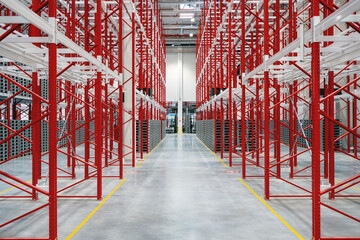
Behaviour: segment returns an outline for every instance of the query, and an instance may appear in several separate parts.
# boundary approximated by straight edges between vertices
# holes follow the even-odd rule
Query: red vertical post
[[[245,18],[245,1],[242,1],[241,4],[241,59],[240,66],[241,82],[244,86],[245,82],[244,84],[242,77],[243,78],[245,74],[245,60],[246,62],[245,55],[246,54],[245,47],[245,38],[246,34],[245,29],[246,25]]]
[[[241,60],[240,64],[241,86],[242,90],[241,109],[241,142],[242,164],[242,176],[245,180],[246,176],[246,112],[245,108],[246,96],[245,83],[243,80],[243,78],[245,74],[245,24],[245,1],[241,1],[241,34],[242,38],[241,43]]]
[[[263,108],[265,104],[263,103],[265,102],[260,102],[259,105],[260,103],[259,113],[260,119],[259,132],[260,130],[259,141],[259,151],[260,153],[264,153],[264,148],[263,150],[264,143],[263,141],[265,132],[264,129],[264,128],[261,123],[264,122],[265,125],[265,121],[263,120],[264,116],[264,113]]]
[[[108,22],[108,5],[106,5],[106,8],[104,12],[104,20],[105,18],[104,25],[104,40],[103,38],[104,44],[104,48],[105,50],[103,55],[104,55],[105,62],[106,60],[107,62],[109,58],[108,57],[108,32],[109,34],[108,27],[109,29]],[[104,151],[105,153],[106,155],[106,150]],[[103,138],[106,138],[106,134],[105,137]]]
[[[294,124],[293,128],[294,136],[293,134],[294,144],[293,155],[294,155],[293,159],[294,163],[294,166],[297,166],[297,155],[296,157],[297,151],[297,133],[298,119],[297,115],[298,111],[297,104],[298,99],[296,93],[293,97],[293,104],[294,112],[296,113],[294,116]],[[298,88],[298,84],[296,79],[293,84],[293,92],[295,93],[297,90]]]
[[[270,123],[270,109],[269,111],[270,106],[269,93],[269,72],[265,70],[264,75],[264,158],[265,156],[264,163],[264,177],[265,183],[264,187],[265,193],[265,199],[269,199],[270,191],[270,174],[269,170],[270,160],[270,129],[269,131]],[[265,0],[266,3],[267,0]]]
[[[33,125],[32,130],[32,139],[33,143],[32,148],[32,184],[36,186],[38,181],[41,177],[41,160],[40,162],[41,154],[41,121],[39,121]],[[31,120],[36,121],[40,118],[41,112],[41,102],[39,98],[33,95],[32,97],[31,114]],[[40,81],[38,78],[38,74],[37,69],[34,69],[32,76],[32,89],[35,94],[41,95]],[[33,25],[30,25],[29,30],[29,36],[32,37],[40,36],[40,30]],[[39,0],[32,0],[33,9],[37,9],[40,4]],[[32,198],[33,200],[37,200],[38,198],[36,190],[33,189],[33,193]]]
[[[140,134],[140,154],[141,154],[140,158],[143,159],[143,140],[144,136],[143,129],[144,122],[144,118],[143,114],[144,114],[143,104],[143,100],[141,97],[140,103],[139,116],[139,120],[140,128],[139,126]]]
[[[312,94],[311,98],[312,102],[311,106],[312,120],[313,129],[312,138],[312,212],[313,216],[312,237],[315,240],[319,240],[321,236],[321,221],[320,204],[321,200],[320,193],[320,183],[321,179],[320,177],[321,167],[320,162],[321,158],[320,147],[321,140],[320,131],[320,114],[319,110],[320,106],[320,42],[317,41],[315,35],[313,35],[311,46],[312,56],[312,64],[311,68],[312,80],[311,87],[312,85]],[[320,21],[320,17],[319,0],[312,0],[312,28]]]
[[[213,117],[214,121],[214,137],[215,141],[214,152],[217,153],[217,139],[218,141],[217,136],[217,103],[215,100],[214,107],[214,119]],[[216,86],[214,91],[215,93],[216,96]]]
[[[276,148],[275,147],[276,154],[276,162],[279,163],[281,160],[281,127],[280,120],[281,122],[280,109],[280,105],[277,105],[275,109],[275,117],[274,126],[276,130],[274,134],[275,134],[275,136],[276,142],[275,140]],[[279,103],[281,99],[280,86],[277,81],[277,79],[274,79],[274,83],[276,92],[275,100],[276,99],[275,103]],[[277,177],[280,178],[281,176],[281,165],[282,164],[277,164]]]
[[[121,180],[123,177],[123,85],[120,85],[119,88],[119,94],[118,113],[118,121],[119,131],[118,148],[119,166],[119,175]]]
[[[147,134],[146,141],[146,153],[150,152],[149,151],[149,136],[148,138],[149,134],[148,136],[149,132],[149,114],[150,116],[149,109],[149,102],[146,102],[146,116],[145,114],[146,118],[145,116],[146,128],[146,136]]]
[[[110,99],[110,104],[109,102],[110,107],[109,112],[110,116],[109,116],[110,118],[109,123],[110,121],[109,132],[110,130],[109,137],[109,150],[110,150],[109,154],[109,158],[112,159],[113,146],[114,132],[114,105],[112,101],[112,99]]]
[[[123,82],[121,82],[119,86],[118,110],[118,125],[119,129],[118,134],[119,134],[118,145],[119,171],[119,178],[122,179],[123,177]],[[118,62],[119,60],[118,66],[118,70],[119,74],[123,75],[123,1],[121,0],[119,2],[119,7],[118,14],[119,22],[118,43]]]
[[[232,104],[233,106],[232,99],[232,85],[233,81],[232,76],[231,56],[232,52],[232,15],[231,10],[230,10],[228,14],[228,66],[227,70],[228,84],[229,93],[228,106],[229,136],[229,143],[228,141],[229,147],[229,166],[232,167],[232,163],[233,139],[232,140],[233,132],[233,115],[232,113],[233,109]],[[229,4],[231,4],[231,1],[229,0]]]
[[[281,41],[280,34],[280,22],[281,18],[280,11],[280,0],[276,0],[275,3],[275,9],[274,13],[275,17],[275,32],[274,39],[275,51],[273,52],[278,52],[280,49],[280,39]]]
[[[40,162],[41,154],[41,121],[39,121],[33,125],[32,130],[32,139],[33,143],[32,150],[32,184],[36,186],[38,182],[38,180],[41,176],[41,160]],[[32,100],[31,121],[35,121],[39,120],[41,113],[41,103],[39,98],[34,95]],[[32,89],[35,94],[41,95],[40,85],[39,82],[37,70],[32,73]],[[36,190],[33,189],[33,195],[32,199],[37,200],[38,198]]]
[[[76,33],[75,35],[76,31],[76,0],[71,0],[71,23],[68,23],[69,26],[71,26],[71,38],[74,43],[76,40]]]
[[[97,200],[102,200],[102,153],[103,153],[102,149],[103,145],[102,130],[102,123],[103,125],[102,118],[102,74],[101,70],[97,70],[97,76],[95,84],[95,109],[96,107],[95,114],[96,114],[95,119],[95,162],[97,169]],[[96,55],[98,60],[102,61],[102,25],[101,20],[102,8],[101,4],[102,0],[97,0],[96,4],[97,11],[95,15],[95,34],[97,42],[96,49]]]
[[[122,74],[123,72],[123,0],[120,0],[119,3],[119,8],[118,13],[119,23],[118,42],[118,62],[119,60],[118,66],[118,70],[119,74]],[[123,93],[119,91],[119,99]]]
[[[57,53],[56,36],[52,36],[52,41],[48,44],[49,54],[49,68],[48,66],[49,74],[48,78],[49,106],[49,164],[49,240],[56,240],[58,236],[57,231]],[[56,0],[50,0],[48,4],[49,16],[49,22],[56,31],[57,20],[56,22]]]
[[[104,108],[102,112],[104,113],[104,120],[103,118],[104,124],[103,123],[104,129],[104,147],[105,161],[105,165],[107,168],[108,164],[108,139],[109,141],[108,133],[109,129],[108,116],[108,103],[109,105],[108,98],[108,83],[105,83],[104,90],[105,90],[105,94],[104,105],[103,103]]]
[[[351,104],[349,99],[347,99],[346,102],[347,107],[346,111],[347,115],[346,120],[347,118],[347,127],[350,128],[351,128]],[[351,152],[350,148],[351,150],[351,137],[350,133],[347,137],[347,152],[349,153]],[[350,81],[350,76],[347,76],[347,83],[351,82]],[[345,88],[349,91],[350,91],[350,84],[349,87]]]
[[[328,178],[329,172],[328,160],[329,154],[329,144],[332,144],[333,141],[330,140],[329,135],[329,131],[327,131],[329,122],[329,119],[325,118],[324,119],[324,143],[323,141],[324,147],[324,165],[323,163],[324,178]],[[326,101],[322,104],[324,104],[324,112],[327,114],[329,114],[329,101]],[[324,80],[324,96],[327,96],[328,92],[328,86]]]
[[[10,121],[12,120],[11,111],[11,101],[7,101],[6,109],[7,117],[7,123],[10,127],[11,122]],[[10,158],[11,156],[11,144],[12,146],[11,142],[13,141],[8,141],[7,144],[8,142],[8,147],[7,158]],[[8,91],[9,93],[11,89],[11,85],[9,82],[8,84]],[[7,132],[8,136],[12,133],[11,132],[9,128]]]
[[[335,141],[334,132],[334,123],[331,121],[329,121],[328,126],[328,137],[329,143],[328,148],[329,178],[329,182],[331,186],[335,186],[335,157],[334,146],[335,144],[334,139]],[[330,94],[334,92],[334,74],[333,70],[330,70],[328,74],[328,94]],[[333,96],[329,98],[328,109],[328,113],[330,117],[335,118],[334,109],[334,98]],[[330,191],[329,193],[329,197],[330,199],[334,199],[334,195],[335,195],[334,191]]]
[[[144,65],[143,52],[144,47],[143,34],[145,33],[141,33],[140,36],[140,46],[141,44],[140,50],[140,54],[139,73],[139,81],[138,86],[142,92],[143,88],[144,90],[144,76],[145,74],[143,69]],[[142,160],[143,156],[143,133],[144,113],[143,100],[142,97],[140,101],[139,114],[139,137],[140,143],[139,141],[140,149],[140,157]],[[142,5],[141,3],[141,15],[143,14]]]
[[[66,100],[66,111],[65,111],[68,115],[66,116],[67,132],[70,133],[71,131],[71,101],[72,97],[70,93],[71,93],[71,85],[70,81],[66,81],[65,84],[65,86],[68,92],[65,94],[67,95]],[[67,154],[68,152],[67,159],[67,167],[70,168],[71,166],[71,140],[72,134],[69,134],[67,138]]]
[[[255,24],[256,28],[255,39],[255,45],[257,49],[259,47],[260,33],[259,23],[258,12],[256,12],[256,19]],[[260,61],[261,52],[261,48],[260,51],[256,52],[256,56],[255,63],[256,66],[259,65]]]
[[[75,86],[73,83],[71,86],[71,93],[73,94],[70,99],[71,99],[71,133],[72,131],[71,138],[71,149],[72,161],[71,165],[72,169],[72,179],[75,179],[76,177],[75,171],[76,163],[76,157],[75,159],[76,151],[76,131],[74,131],[76,127],[75,120],[76,122],[76,107],[75,90]]]
[[[264,190],[265,194],[264,198],[268,200],[270,196],[270,174],[269,170],[270,164],[270,129],[269,131],[270,125],[270,107],[269,90],[270,86],[268,69],[265,69],[264,74],[264,158]],[[265,63],[269,56],[269,0],[264,0],[264,58]]]
[[[357,118],[358,114],[357,109],[358,104],[357,103],[357,99],[355,98],[353,98],[353,114],[352,112],[353,120],[353,128],[354,128],[358,125],[357,122],[358,122]],[[357,145],[358,139],[357,141],[357,136],[353,135],[353,152],[356,159],[358,157],[357,150]],[[356,92],[357,88],[357,83],[354,83],[354,89]]]
[[[290,44],[293,40],[293,21],[295,21],[291,18],[293,18],[293,0],[288,0],[289,11],[288,9],[289,15],[289,42]]]
[[[249,120],[250,125],[250,129],[251,135],[249,133],[249,139],[251,142],[251,149],[250,149],[252,153],[251,154],[253,159],[255,156],[255,146],[254,142],[255,132],[255,127],[254,108],[254,98],[251,98],[250,107],[249,105],[250,110],[249,115],[250,113],[250,122]]]
[[[245,180],[246,176],[246,104],[245,106],[246,100],[246,91],[245,86],[243,83],[241,86],[242,90],[241,109],[241,145],[242,163],[242,176]]]
[[[224,124],[224,113],[223,98],[221,98],[221,110],[220,108],[221,113],[220,122],[221,120],[220,124],[221,128],[220,126],[221,136],[221,157],[223,160],[224,156],[223,154],[224,152],[224,133],[223,129],[224,125],[223,122]]]
[[[117,148],[118,152],[119,170],[119,178],[122,179],[123,177],[123,86],[123,82],[119,82],[119,86],[118,95],[119,93],[117,108],[117,120],[118,130],[117,128],[118,140],[117,138],[118,143]],[[117,69],[119,73],[122,77],[123,79],[122,73],[123,75],[123,1],[121,0],[119,2],[119,8],[117,13],[119,20],[118,43],[117,42],[118,50],[118,65]]]
[[[85,149],[85,162],[88,163],[90,158],[90,131],[89,129],[90,123],[86,123],[84,127],[84,134],[85,140],[84,145]],[[88,122],[90,119],[90,110],[89,103],[90,105],[89,94],[89,81],[87,81],[87,83],[85,87],[85,102],[84,106],[85,110],[85,122]],[[85,164],[84,169],[85,174],[84,178],[87,179],[89,178],[89,168],[88,164]]]
[[[214,90],[214,95],[216,96],[218,93],[217,89],[219,88],[217,71],[218,54],[217,50],[217,46],[215,43],[214,48],[214,68],[213,66],[214,74],[214,86],[213,84]],[[217,138],[218,132],[217,133],[218,112],[218,108],[217,103],[215,100],[214,111],[214,117],[215,129],[214,133],[215,135],[214,137],[215,141],[215,145],[214,152],[217,153],[218,140],[220,140]],[[216,36],[216,30],[218,25],[217,20],[217,5],[216,0],[214,0],[214,22],[212,31],[213,33],[213,38],[217,37]]]
[[[84,8],[85,40],[85,50],[89,52],[89,35],[88,31],[89,27],[89,0],[85,0],[84,3]],[[84,135],[85,139],[84,146],[84,150],[85,162],[88,163],[90,159],[90,132],[89,127],[90,129],[90,123],[86,123],[84,127]],[[90,84],[88,79],[87,82],[85,86],[85,102],[84,106],[85,110],[85,122],[88,122],[90,119],[90,105],[89,92]],[[87,179],[89,178],[89,168],[88,164],[85,164],[84,169],[84,178]]]
[[[135,46],[136,36],[135,37],[136,32],[135,15],[136,14],[132,13],[132,81],[132,131],[132,167],[135,167],[136,149],[136,98],[135,94],[136,82],[136,68],[135,64],[136,58],[135,60],[136,50],[136,44]]]
[[[261,101],[260,100],[260,86],[259,80],[256,80],[256,105],[257,103],[256,112],[256,166],[259,166],[260,164],[260,144],[261,138],[260,140],[261,128],[261,120],[260,105]]]
[[[71,167],[72,179],[76,178],[75,170],[76,164],[75,156],[76,152],[75,153],[76,145],[76,131],[74,131],[76,126],[75,123],[76,113],[76,109],[75,104],[76,106],[75,93],[75,85],[69,82],[69,87],[70,85],[69,91],[73,95],[69,95],[69,97],[68,101],[70,102],[71,110],[71,114],[69,117],[70,124],[71,126],[71,131],[69,127],[67,132],[72,132],[70,136],[68,137],[71,137],[71,145],[70,149],[71,155]],[[76,42],[76,0],[72,0],[71,3],[71,38],[73,42]],[[71,55],[75,57],[75,54]]]
[[[294,176],[294,159],[292,156],[295,154],[293,153],[294,147],[294,124],[294,114],[293,99],[294,99],[292,95],[293,95],[293,84],[290,84],[289,87],[289,96],[290,94],[289,103],[289,149],[290,165],[290,178],[293,178]]]

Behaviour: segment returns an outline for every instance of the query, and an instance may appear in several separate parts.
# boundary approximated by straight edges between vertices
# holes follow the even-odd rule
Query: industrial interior
[[[35,240],[221,240],[225,239],[268,240],[360,240],[360,0],[21,0],[0,0],[0,240],[30,239]]]

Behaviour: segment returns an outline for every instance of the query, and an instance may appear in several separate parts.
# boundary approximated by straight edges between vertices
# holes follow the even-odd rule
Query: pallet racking
[[[357,106],[359,98],[357,91],[359,84],[358,69],[360,25],[357,13],[360,9],[359,1],[303,0],[219,1],[205,1],[197,41],[197,117],[200,126],[207,121],[216,121],[217,125],[215,132],[209,132],[215,140],[209,148],[221,153],[221,158],[227,158],[230,167],[240,165],[242,170],[242,178],[264,178],[264,199],[292,197],[312,199],[312,239],[356,239],[351,237],[324,237],[321,233],[321,207],[329,209],[357,222],[360,220],[350,213],[341,210],[341,205],[329,204],[322,200],[327,193],[332,200],[350,197],[358,198],[358,195],[350,195],[342,192],[358,183],[360,175],[349,173],[346,178],[336,183],[335,176],[336,151],[346,154],[355,161],[359,161],[358,152],[358,114]],[[277,184],[273,179],[289,184],[303,193],[297,194],[271,194],[271,187]],[[299,168],[298,158],[311,153],[311,162]],[[302,186],[296,179],[303,178],[311,180],[311,188]],[[259,175],[251,175],[248,170],[255,168],[262,169],[263,173]],[[290,171],[289,176],[285,178],[285,169]],[[322,189],[322,181],[328,184]],[[229,129],[227,133],[224,129],[224,125]]]
[[[140,156],[136,156],[136,121],[152,121],[152,133],[146,128],[147,136],[156,133],[155,137],[150,140],[151,148],[165,137],[162,127],[165,115],[165,39],[157,1],[151,0],[126,1],[122,0],[109,1],[105,0],[16,0],[12,1],[0,0],[0,60],[1,64],[0,77],[0,123],[1,139],[0,180],[23,192],[26,196],[12,195],[0,195],[0,198],[30,198],[36,202],[39,193],[49,197],[48,202],[9,221],[0,224],[0,229],[43,208],[49,207],[49,237],[34,239],[57,239],[57,201],[62,198],[87,198],[101,200],[103,196],[102,179],[110,177],[123,179],[125,166],[135,167],[136,158],[143,158],[143,148]],[[32,158],[31,181],[7,172],[2,166],[30,153]],[[76,190],[70,194],[65,192],[91,179],[97,179],[91,195],[76,195]],[[50,188],[46,191],[37,184],[46,178]],[[110,167],[118,169],[114,175],[102,172]],[[59,179],[68,180],[68,184],[59,188],[58,183]],[[131,144],[125,141],[131,138]]]

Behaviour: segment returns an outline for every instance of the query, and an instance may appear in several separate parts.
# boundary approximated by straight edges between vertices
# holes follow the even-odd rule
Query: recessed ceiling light
[[[192,33],[190,33],[189,36],[192,37],[195,35]]]
[[[179,16],[181,18],[193,18],[194,17],[194,13],[180,13]]]

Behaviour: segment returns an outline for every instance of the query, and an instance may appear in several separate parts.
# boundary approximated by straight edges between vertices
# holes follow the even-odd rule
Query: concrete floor
[[[126,180],[114,193],[70,239],[117,239],[135,240],[140,239],[153,240],[172,240],[233,239],[290,240],[299,238],[240,181],[240,165],[230,169],[226,167],[192,135],[168,135],[164,142],[136,169],[127,167],[125,171]],[[304,239],[311,239],[311,201],[304,199],[272,199],[268,204]],[[70,235],[100,203],[98,201],[85,199],[59,199],[59,239],[67,239]],[[46,237],[48,233],[47,226],[47,208],[17,222],[0,229],[0,237]],[[357,222],[345,219],[341,215],[324,209],[323,236],[360,236],[360,226]],[[37,203],[26,200],[18,200],[12,201],[0,199],[0,224],[47,201],[43,196]],[[343,210],[360,218],[360,203],[358,199],[339,200],[329,202],[333,205],[339,204]],[[91,180],[73,189],[66,194],[95,194],[95,180]],[[277,180],[272,180],[272,193],[297,193],[296,189]],[[263,196],[262,179],[245,179],[245,181],[259,196]],[[104,179],[104,198],[121,182],[117,179]],[[347,171],[359,171],[358,164],[347,170],[341,170],[339,177]],[[249,174],[262,172],[258,169],[249,167]],[[309,186],[309,180],[297,180],[304,186]],[[69,184],[68,180],[61,180],[58,185],[65,186]],[[347,192],[359,194],[359,190],[352,188]],[[0,191],[9,187],[0,183]],[[6,193],[16,194],[17,190],[12,190]],[[116,171],[115,167],[105,171]],[[24,159],[22,164],[28,164]]]

